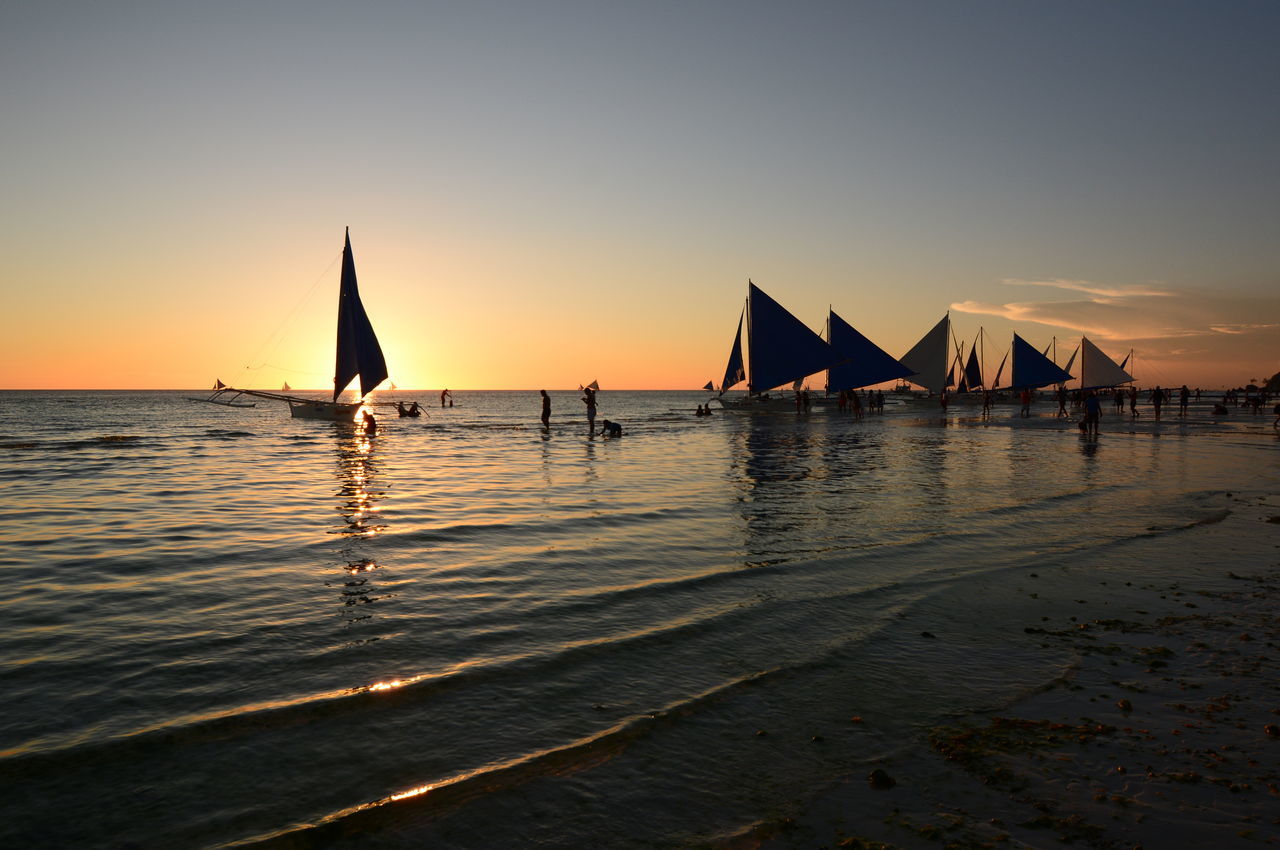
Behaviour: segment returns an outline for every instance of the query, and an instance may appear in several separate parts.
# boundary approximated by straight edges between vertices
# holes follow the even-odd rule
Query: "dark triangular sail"
[[[1007,350],[1001,361],[994,379],[991,383],[991,387],[996,388],[1000,386],[1000,380],[1010,352]]]
[[[751,391],[762,392],[821,371],[843,359],[830,345],[754,284],[749,281],[749,367]]]
[[[1059,367],[1014,332],[1012,350],[1012,371],[1011,386],[1018,388],[1034,388],[1067,381],[1073,377],[1066,370]]]
[[[828,322],[828,337],[830,345],[842,357],[847,359],[828,370],[827,389],[833,391],[854,389],[907,377],[914,373],[868,339],[834,312],[830,310]]]
[[[721,394],[746,379],[742,349],[742,333],[744,309],[743,314],[741,314],[725,373],[720,389]]]
[[[970,354],[964,368],[963,377],[964,391],[976,390],[984,385],[981,367],[977,352],[977,342],[975,341],[971,347]]]
[[[388,377],[386,363],[375,333],[360,300],[352,251],[348,232],[346,236],[343,254],[337,329],[337,348],[333,398],[334,402],[358,374],[362,398]]]

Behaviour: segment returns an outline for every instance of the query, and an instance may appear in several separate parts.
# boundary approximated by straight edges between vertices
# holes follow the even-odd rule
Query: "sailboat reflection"
[[[339,505],[336,509],[342,518],[338,527],[329,533],[341,535],[342,541],[338,551],[344,562],[342,581],[327,581],[326,586],[339,586],[343,608],[360,608],[379,599],[377,583],[372,580],[372,573],[379,568],[370,544],[372,540],[385,531],[386,525],[380,522],[380,508],[378,504],[386,493],[377,485],[381,457],[377,450],[377,439],[369,436],[362,427],[353,428],[340,424],[334,426]],[[346,611],[347,622],[370,619],[373,615],[365,611]]]

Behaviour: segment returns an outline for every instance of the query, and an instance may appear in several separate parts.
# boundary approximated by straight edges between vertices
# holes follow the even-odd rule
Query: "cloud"
[[[1000,281],[1006,285],[1048,287],[1072,291],[1077,291],[1107,299],[1114,298],[1143,297],[1173,297],[1173,292],[1147,285],[1109,286],[1088,281],[1060,279],[1046,280],[1030,280],[1014,278],[1007,278]]]
[[[1280,324],[1274,323],[1236,323],[1234,324],[1218,324],[1209,326],[1211,330],[1217,333],[1234,335],[1247,333],[1254,330],[1278,327]]]
[[[1280,344],[1280,321],[1264,321],[1280,317],[1280,299],[1271,294],[1222,294],[1207,287],[1201,290],[1177,290],[1149,285],[1108,285],[1076,280],[1027,281],[1008,279],[1002,283],[1058,290],[1055,294],[1078,293],[1074,299],[994,303],[971,300],[951,304],[952,311],[998,317],[1018,324],[1025,323],[1053,328],[1058,337],[1086,335],[1112,353],[1134,348],[1144,371],[1142,380],[1167,383],[1200,382],[1209,385],[1234,385],[1247,379],[1248,373],[1275,372]],[[1035,334],[1017,329],[1030,340]]]
[[[967,301],[952,303],[951,308],[959,312],[995,316],[1016,322],[1028,322],[1067,330],[1104,340],[1132,342],[1182,339],[1191,337],[1238,336],[1280,327],[1280,323],[1239,321],[1255,314],[1259,305],[1235,303],[1218,296],[1179,292],[1146,285],[1106,285],[1085,281],[1060,279],[1040,281],[1005,279],[1004,284],[1044,287],[1083,293],[1089,297],[1072,300],[1006,302],[1001,304]],[[1275,303],[1272,299],[1266,307],[1274,311]]]

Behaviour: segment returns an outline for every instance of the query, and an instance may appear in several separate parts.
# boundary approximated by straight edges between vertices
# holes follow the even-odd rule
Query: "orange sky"
[[[11,9],[0,37],[0,112],[6,123],[5,202],[0,207],[0,388],[196,388],[221,380],[263,388],[329,385],[342,231],[349,224],[364,302],[385,348],[392,381],[406,388],[567,388],[595,379],[608,388],[696,388],[721,376],[749,277],[817,330],[830,306],[896,357],[951,309],[958,337],[1022,335],[1036,346],[1085,334],[1118,359],[1135,348],[1139,382],[1233,386],[1280,371],[1278,115],[1273,108],[1275,7],[1142,10],[934,3],[767,6],[634,4],[584,13],[572,4],[429,9],[393,4],[324,13],[288,1],[259,7],[84,5],[71,17],[41,3]]]

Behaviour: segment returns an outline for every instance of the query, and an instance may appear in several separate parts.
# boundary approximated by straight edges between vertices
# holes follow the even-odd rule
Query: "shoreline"
[[[734,850],[824,847],[881,848],[1272,846],[1280,843],[1280,817],[1265,815],[1280,804],[1280,661],[1280,499],[1274,494],[1222,494],[1229,511],[1187,525],[1188,542],[1176,556],[1194,559],[1174,578],[1148,579],[1122,565],[1052,566],[1016,577],[1026,608],[987,625],[985,637],[1006,641],[1011,651],[1037,651],[1062,658],[1066,674],[1030,693],[1012,694],[1004,705],[959,709],[954,722],[918,727],[897,751],[853,767],[843,779],[811,799],[798,801],[713,845]],[[927,639],[944,641],[950,628],[945,621],[931,623]],[[854,716],[849,722],[872,726],[879,718]],[[903,629],[917,628],[925,621],[915,616]]]

